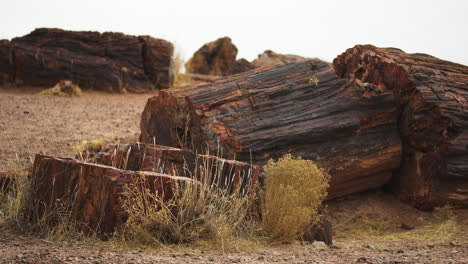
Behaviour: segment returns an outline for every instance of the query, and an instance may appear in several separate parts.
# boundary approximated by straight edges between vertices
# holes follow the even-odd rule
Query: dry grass
[[[182,71],[185,62],[183,59],[182,54],[178,48],[174,53],[173,57],[172,58],[171,66],[173,71],[174,77],[174,82],[173,87],[180,87],[184,86],[189,85],[192,83],[191,78],[184,73]],[[187,69],[186,72],[188,72]]]
[[[240,243],[245,235],[252,232],[249,215],[249,211],[254,199],[252,191],[254,187],[251,182],[241,183],[233,185],[234,172],[228,176],[227,186],[220,182],[222,178],[223,164],[213,164],[204,160],[196,166],[201,168],[198,175],[191,175],[193,180],[177,186],[172,190],[174,197],[164,198],[164,194],[152,193],[147,189],[143,188],[144,184],[144,178],[138,179],[125,189],[122,201],[123,207],[128,212],[129,218],[118,236],[121,240],[146,246],[187,245],[196,245],[207,248],[226,250],[239,247]]]
[[[40,92],[41,95],[52,96],[60,96],[64,97],[69,96],[73,97],[74,96],[81,96],[82,94],[82,90],[77,86],[73,86],[73,88],[69,91],[65,92],[60,89],[60,87],[56,86],[55,87],[44,90]]]
[[[90,141],[84,140],[77,145],[73,147],[73,148],[78,156],[81,160],[85,160],[85,158],[89,156],[89,153],[96,153],[102,150],[104,147],[106,143],[104,141],[100,140],[92,140]]]
[[[318,211],[327,194],[327,190],[329,186],[329,176],[316,166],[312,161],[299,158],[293,158],[289,153],[277,161],[270,160],[264,168],[265,176],[265,191],[262,203],[262,224],[264,232],[273,239],[283,242],[292,242],[303,234],[306,230],[307,226],[316,224],[319,220],[320,216]]]
[[[457,236],[461,229],[462,223],[456,219],[453,209],[449,206],[439,208],[435,208],[429,221],[424,225],[411,230],[404,231],[397,226],[395,226],[382,219],[370,219],[366,217],[358,216],[353,217],[351,220],[335,227],[334,234],[335,238],[343,241],[352,240],[372,240],[392,242],[405,241],[440,243],[450,241]]]

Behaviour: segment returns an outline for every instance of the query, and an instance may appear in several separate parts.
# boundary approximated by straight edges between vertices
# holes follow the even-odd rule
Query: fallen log
[[[212,83],[166,90],[161,90],[158,96],[149,99],[142,115],[140,141],[182,148],[191,148],[203,154],[208,149],[211,154],[221,150],[224,156],[255,164],[262,165],[270,158],[277,158],[287,153],[313,160],[328,171],[332,176],[328,199],[381,186],[390,179],[392,170],[399,167],[401,156],[401,145],[396,124],[397,114],[391,93],[373,85],[360,83],[350,79],[340,79],[327,63],[318,61],[307,61],[300,63],[294,63],[275,68],[262,68],[216,80]]]
[[[31,180],[31,192],[28,210],[30,210],[27,214],[34,225],[39,221],[46,222],[51,226],[57,223],[57,217],[43,218],[49,216],[59,216],[64,213],[70,214],[71,220],[76,221],[80,229],[87,233],[97,233],[103,236],[112,235],[116,228],[122,225],[127,219],[127,213],[122,209],[120,200],[125,185],[143,179],[144,189],[148,189],[153,193],[158,193],[163,199],[170,199],[174,195],[173,190],[177,185],[193,181],[185,177],[172,176],[160,173],[127,171],[121,170],[108,166],[88,163],[73,159],[64,159],[37,154],[35,158]]]
[[[337,74],[341,77],[358,79],[363,83],[372,83],[382,90],[392,92],[398,105],[399,121],[399,129],[403,144],[403,156],[400,168],[394,179],[394,184],[401,197],[419,206],[423,206],[450,201],[468,206],[468,67],[463,65],[442,60],[426,54],[408,54],[398,49],[392,48],[379,48],[369,45],[359,45],[346,51],[335,59],[334,64]],[[450,196],[459,198],[454,200]]]
[[[241,187],[241,190],[246,193],[252,189],[257,183],[259,172],[259,167],[248,163],[224,159],[210,155],[204,155],[196,154],[190,151],[171,147],[149,144],[138,144],[124,144],[110,147],[102,151],[92,155],[86,162],[101,164],[110,166],[125,170],[140,171],[147,171],[187,177],[198,181],[204,183],[216,184],[217,187],[225,189],[230,193],[237,187]]]
[[[104,33],[81,31],[68,31],[57,29],[40,28],[22,37],[15,38],[10,41],[0,40],[0,82],[12,82],[18,85],[27,85],[51,87],[61,80],[70,80],[81,87],[85,88],[115,92],[142,92],[171,87],[173,82],[173,73],[170,66],[173,52],[173,45],[167,41],[146,36],[133,36],[109,32]]]

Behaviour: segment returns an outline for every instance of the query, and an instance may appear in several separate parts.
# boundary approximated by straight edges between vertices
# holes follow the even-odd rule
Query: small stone
[[[368,245],[365,247],[372,250],[376,250],[376,247],[372,245]]]
[[[401,253],[399,254],[404,253],[404,251],[400,249],[400,250],[397,251],[397,253]]]
[[[320,248],[327,248],[328,246],[322,241],[314,241],[312,244],[312,246]]]
[[[334,249],[341,249],[341,247],[339,245],[333,244],[329,246],[331,247],[329,248]]]
[[[257,260],[262,261],[266,260],[265,259],[265,257],[263,256],[259,256],[257,259]]]
[[[416,227],[412,224],[408,223],[405,223],[405,222],[401,224],[400,228],[406,230],[412,230]]]

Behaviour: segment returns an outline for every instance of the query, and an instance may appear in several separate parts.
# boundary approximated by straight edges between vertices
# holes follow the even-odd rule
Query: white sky
[[[215,0],[189,0],[185,1],[173,0],[156,1],[146,0],[29,0],[1,0],[2,13],[0,17],[0,39],[9,39],[26,34],[38,27],[56,27],[71,30],[113,31],[136,35],[148,35],[172,41],[187,60],[203,44],[224,36],[230,36],[239,51],[238,58],[254,59],[258,54],[268,49],[282,53],[295,54],[308,57],[318,57],[329,61],[347,49],[357,44],[371,44],[382,47],[396,47],[408,52],[418,52],[430,54],[440,58],[468,65],[468,0],[446,0],[440,1],[424,0],[333,0],[311,1],[288,0],[278,1],[233,0],[229,1]]]

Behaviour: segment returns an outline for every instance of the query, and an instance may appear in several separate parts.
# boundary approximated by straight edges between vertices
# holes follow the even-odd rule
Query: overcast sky
[[[239,51],[238,58],[243,57],[251,61],[260,53],[268,49],[278,52],[325,59],[329,61],[347,49],[357,44],[371,44],[382,47],[396,47],[408,52],[418,52],[430,54],[440,58],[468,65],[468,0],[445,0],[441,1],[423,0],[345,0],[301,1],[289,0],[277,1],[233,0],[229,1],[213,0],[189,0],[185,1],[167,0],[162,1],[150,0],[81,0],[77,1],[59,0],[2,0],[2,13],[0,17],[0,39],[9,39],[26,34],[38,27],[56,27],[71,30],[113,31],[137,35],[148,35],[172,41],[187,60],[203,44],[224,36],[230,36]]]

